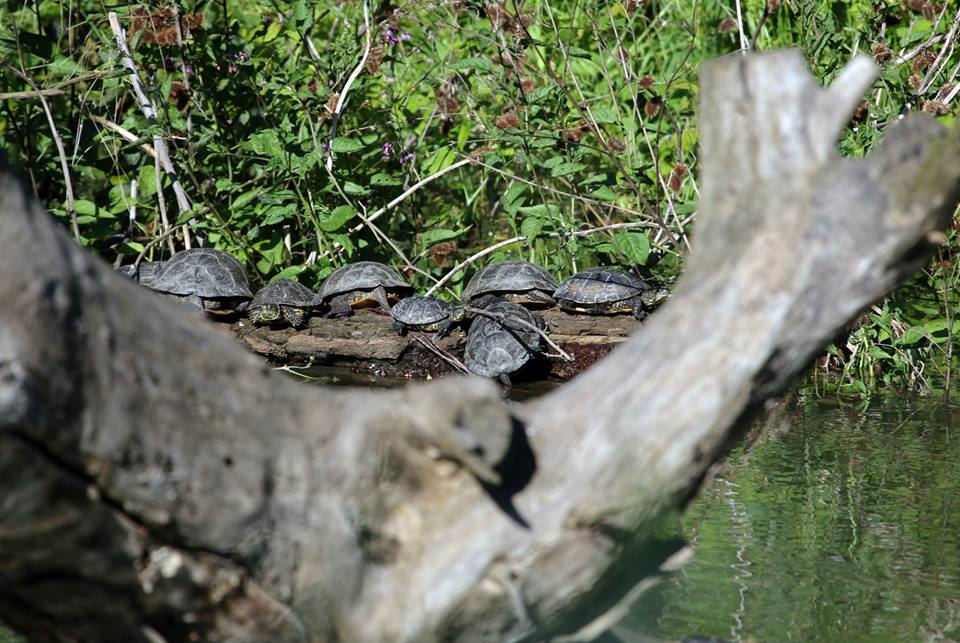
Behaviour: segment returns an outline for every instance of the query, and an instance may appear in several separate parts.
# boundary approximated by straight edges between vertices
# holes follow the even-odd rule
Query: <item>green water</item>
[[[949,406],[929,400],[888,398],[867,404],[837,403],[799,394],[787,406],[782,419],[749,450],[742,448],[732,452],[725,471],[661,537],[682,537],[695,546],[695,558],[687,567],[641,598],[621,627],[667,640],[697,635],[748,641],[960,641],[960,433],[955,432]],[[14,640],[0,626],[0,643]]]
[[[667,639],[706,634],[732,640],[777,641],[927,641],[960,640],[960,458],[960,437],[952,423],[953,415],[943,403],[919,399],[887,399],[868,404],[838,405],[799,395],[786,414],[789,433],[766,437],[749,452],[742,448],[731,455],[726,470],[678,521],[674,532],[696,546],[696,557],[687,567],[642,598],[624,623],[627,629]]]

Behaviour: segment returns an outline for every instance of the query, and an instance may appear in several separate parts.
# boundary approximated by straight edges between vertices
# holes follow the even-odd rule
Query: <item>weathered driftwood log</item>
[[[435,377],[459,372],[449,358],[461,359],[466,335],[458,330],[441,339],[434,333],[409,333],[401,338],[393,328],[391,317],[362,309],[354,317],[333,319],[313,317],[305,329],[254,327],[246,321],[229,327],[250,349],[279,363],[298,365],[309,364],[350,365],[357,370],[374,370],[382,377]],[[596,316],[566,313],[557,309],[537,311],[545,320],[551,339],[572,357],[572,361],[564,360],[544,346],[544,356],[533,361],[521,376],[534,379],[553,378],[568,379],[582,371],[623,341],[641,325],[630,315]]]
[[[835,159],[835,139],[876,69],[858,57],[828,90],[813,84],[797,51],[728,57],[703,66],[701,91],[702,197],[695,249],[675,295],[629,340],[571,383],[530,404],[507,407],[489,381],[452,377],[395,391],[329,390],[299,385],[269,371],[260,360],[195,318],[127,282],[75,246],[9,175],[0,184],[0,618],[39,641],[512,641],[591,637],[602,629],[651,568],[646,537],[657,516],[686,497],[727,444],[741,419],[786,385],[854,314],[922,264],[959,197],[960,127],[948,133],[920,115],[891,127],[886,144],[863,162]]]

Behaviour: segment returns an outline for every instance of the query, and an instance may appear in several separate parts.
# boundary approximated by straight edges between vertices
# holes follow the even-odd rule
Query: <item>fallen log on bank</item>
[[[798,51],[732,56],[704,65],[701,86],[701,206],[694,249],[674,296],[610,355],[555,392],[523,405],[506,405],[492,383],[476,378],[448,378],[391,391],[337,390],[297,385],[182,309],[134,286],[74,245],[8,173],[0,182],[0,618],[37,641],[523,641],[592,639],[616,620],[666,554],[646,541],[659,516],[686,499],[750,416],[787,385],[855,314],[923,264],[960,197],[960,127],[948,132],[920,114],[896,124],[868,160],[835,159],[836,137],[877,72],[870,61],[857,57],[828,89],[814,85]]]
[[[461,360],[467,335],[457,328],[446,338],[438,338],[436,333],[409,333],[402,337],[393,329],[391,317],[368,310],[359,310],[353,317],[336,319],[312,317],[305,329],[257,327],[245,321],[231,325],[230,330],[253,351],[283,365],[345,365],[360,371],[374,371],[380,375],[395,378],[423,378],[457,374],[458,370],[440,351]],[[567,313],[557,309],[536,311],[545,320],[550,338],[572,357],[571,361],[564,360],[543,345],[544,355],[530,364],[521,377],[565,380],[579,373],[607,354],[642,324],[629,315],[593,316]]]

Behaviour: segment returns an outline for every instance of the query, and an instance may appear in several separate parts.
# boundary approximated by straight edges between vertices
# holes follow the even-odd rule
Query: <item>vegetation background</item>
[[[697,72],[700,61],[750,48],[802,47],[816,78],[829,83],[856,52],[873,56],[883,72],[854,115],[839,145],[841,154],[856,157],[869,153],[888,125],[909,111],[924,110],[950,126],[957,115],[960,10],[955,4],[920,0],[839,1],[679,0],[458,0],[310,3],[305,0],[201,0],[111,5],[92,0],[31,0],[0,5],[0,145],[37,194],[81,242],[115,265],[167,257],[176,250],[201,244],[226,250],[244,261],[256,282],[291,276],[314,288],[334,267],[359,259],[385,260],[404,272],[420,289],[455,297],[476,265],[510,256],[540,263],[561,277],[594,265],[620,265],[670,283],[681,271],[697,216]],[[818,363],[815,385],[866,394],[879,384],[943,390],[951,380],[957,310],[957,233],[951,230],[937,257],[907,287],[872,308]]]

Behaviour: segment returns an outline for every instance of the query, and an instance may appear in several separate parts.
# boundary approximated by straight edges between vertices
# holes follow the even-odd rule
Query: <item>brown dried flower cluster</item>
[[[380,67],[386,55],[386,49],[382,46],[375,46],[370,49],[365,65],[366,70],[371,74],[376,74]]]
[[[940,14],[945,5],[927,0],[909,0],[908,4],[911,9],[922,14],[925,19],[932,20],[936,18],[936,16]]]
[[[449,240],[437,244],[432,247],[430,251],[431,256],[437,266],[442,267],[446,264],[448,259],[455,253],[457,248],[455,241]]]
[[[947,115],[950,111],[946,103],[940,100],[926,100],[922,106],[922,110],[935,116]]]
[[[620,139],[612,137],[609,137],[606,141],[606,146],[609,151],[614,153],[623,154],[626,150],[626,145],[624,141]]]
[[[522,123],[519,117],[513,109],[508,109],[495,120],[496,127],[500,129],[515,129],[521,127]]]
[[[460,112],[462,106],[455,97],[455,86],[449,82],[444,82],[440,87],[435,90],[435,95],[438,107],[441,117],[448,118]]]
[[[172,80],[170,90],[168,97],[168,101],[174,104],[178,110],[183,111],[187,106],[189,102],[189,94],[184,83],[178,80]]]
[[[854,110],[854,111],[850,119],[855,122],[859,122],[865,119],[869,113],[869,104],[865,101],[861,101]]]
[[[932,65],[936,58],[933,52],[926,50],[917,55],[913,60],[911,64],[911,70],[915,73],[921,73]]]
[[[881,42],[874,45],[872,49],[872,54],[875,60],[881,63],[890,60],[893,56],[893,52],[887,44]]]
[[[485,10],[495,30],[500,30],[509,32],[516,36],[521,35],[533,22],[533,18],[525,13],[515,17],[509,10],[505,0],[489,3],[485,6]]]
[[[567,128],[563,130],[563,138],[567,141],[573,143],[579,143],[589,132],[589,127],[584,123],[580,123],[579,125]]]
[[[718,31],[721,33],[727,33],[737,31],[738,27],[736,19],[728,16],[721,21],[718,26]]]
[[[131,37],[141,33],[140,42],[145,43],[163,45],[177,45],[176,23],[173,10],[169,8],[164,8],[153,10],[143,7],[137,7],[130,14],[130,27]],[[180,15],[180,27],[183,39],[191,39],[193,31],[201,31],[204,27],[204,19],[202,14]]]
[[[652,96],[647,99],[644,105],[644,113],[649,117],[653,117],[659,114],[662,104],[660,97],[656,96]]]
[[[644,75],[638,80],[638,84],[642,89],[646,90],[650,90],[655,85],[656,81],[653,77],[648,75]]]
[[[668,180],[668,184],[671,190],[675,192],[679,191],[682,188],[683,180],[689,173],[689,169],[685,164],[678,162],[672,170]]]

